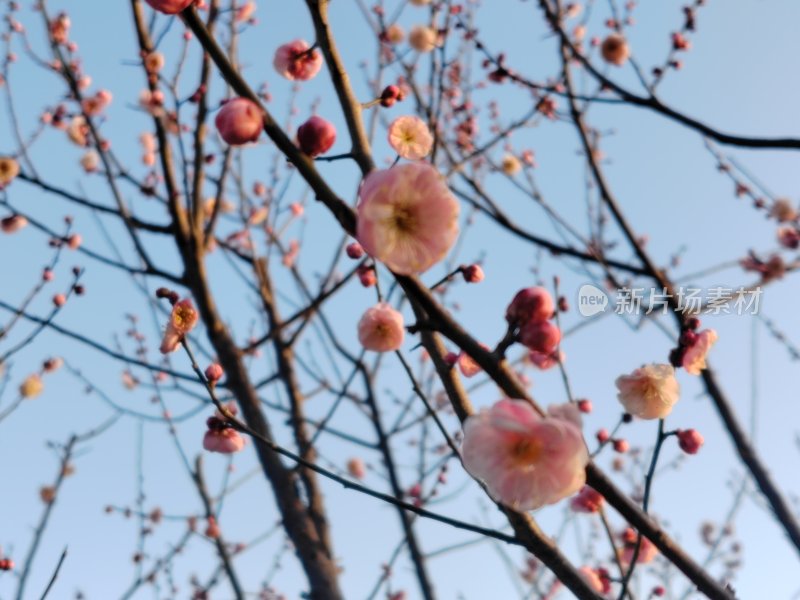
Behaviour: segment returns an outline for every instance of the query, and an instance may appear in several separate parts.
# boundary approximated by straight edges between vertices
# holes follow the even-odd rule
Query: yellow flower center
[[[513,443],[509,450],[512,461],[518,466],[524,466],[531,465],[538,461],[542,453],[543,449],[541,443],[537,440],[525,437],[523,437]]]
[[[392,216],[392,226],[400,233],[411,233],[416,229],[417,223],[417,219],[412,210],[408,207],[401,204],[394,209]]]

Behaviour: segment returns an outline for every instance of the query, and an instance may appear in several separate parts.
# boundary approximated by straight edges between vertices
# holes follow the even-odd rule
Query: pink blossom
[[[436,48],[438,41],[438,33],[433,28],[422,25],[417,25],[411,29],[408,37],[409,45],[418,52],[425,53],[432,51]]]
[[[696,334],[693,344],[686,348],[683,355],[682,364],[687,373],[694,375],[699,375],[702,370],[706,368],[706,356],[710,349],[717,340],[718,336],[715,330],[708,329]]]
[[[222,138],[230,145],[240,145],[257,141],[260,136],[263,126],[263,115],[259,106],[247,98],[235,98],[225,103],[217,114],[215,121],[216,126]]]
[[[360,480],[364,478],[366,474],[366,468],[364,463],[362,459],[356,457],[348,460],[347,465],[347,470],[351,477]]]
[[[405,333],[403,315],[387,303],[383,302],[372,307],[365,312],[358,324],[358,337],[360,342],[365,349],[380,352],[388,352],[398,350],[402,345]]]
[[[617,378],[618,398],[628,413],[643,419],[662,419],[670,413],[674,404],[678,401],[680,391],[673,366],[665,364],[650,364],[634,370],[630,375],[624,375]]]
[[[299,39],[283,45],[277,49],[274,57],[273,64],[278,73],[287,79],[306,81],[312,79],[321,70],[323,59],[319,51],[309,49],[311,48],[306,41]]]
[[[31,374],[22,383],[19,388],[20,397],[21,396],[26,399],[32,399],[41,394],[44,388],[43,382],[39,374]]]
[[[237,9],[235,17],[236,21],[241,22],[248,21],[256,11],[257,5],[254,0],[249,0],[246,2]]]
[[[84,147],[88,145],[89,128],[85,118],[82,115],[78,115],[73,117],[67,129],[67,135],[70,140],[77,145]]]
[[[14,159],[9,157],[0,157],[0,187],[4,187],[12,181],[18,176],[20,170],[18,162]]]
[[[584,566],[579,569],[580,573],[589,586],[596,592],[602,594],[608,592],[607,587],[600,575],[597,571],[587,566]]]
[[[458,355],[456,362],[463,376],[469,378],[474,376],[482,371],[482,369],[478,363],[471,358],[468,354],[463,351],[461,351]]]
[[[156,10],[163,13],[173,15],[181,12],[193,3],[194,0],[145,0],[149,5]]]
[[[396,273],[407,275],[421,273],[443,259],[454,243],[458,234],[459,204],[450,192],[444,180],[435,168],[426,163],[416,162],[370,173],[363,181],[359,194],[357,230],[357,239],[370,255],[383,262]]]
[[[203,446],[206,451],[215,452],[226,454],[230,454],[238,452],[242,450],[244,446],[244,440],[240,434],[235,430],[229,427],[219,429],[208,429],[205,434],[203,440]]]
[[[612,33],[602,42],[601,49],[602,56],[605,61],[616,66],[621,66],[627,61],[630,55],[630,50],[626,40],[622,35],[616,33]]]
[[[529,359],[534,366],[541,370],[547,370],[555,366],[564,361],[564,354],[562,351],[546,353],[543,353],[535,351],[531,351],[528,356]]]
[[[632,529],[628,528],[623,535],[623,539],[624,545],[621,554],[620,559],[623,565],[630,565],[637,543],[637,535]],[[639,564],[647,564],[653,561],[658,554],[658,549],[648,538],[641,536],[639,544],[639,549],[636,561]]]
[[[160,72],[164,66],[165,62],[165,58],[163,54],[159,52],[154,51],[149,53],[144,57],[143,62],[146,71],[151,74],[156,74]]]
[[[408,160],[420,160],[429,154],[432,148],[434,140],[429,128],[421,118],[413,116],[400,116],[392,122],[388,131],[388,142],[398,155]]]
[[[793,221],[797,219],[798,213],[790,200],[785,198],[777,198],[774,202],[770,210],[770,216],[774,218],[779,222],[784,223]]]
[[[794,226],[783,226],[778,228],[777,235],[778,242],[784,247],[790,249],[796,249],[800,248],[800,231]]]
[[[168,354],[176,350],[187,333],[192,330],[197,323],[198,319],[198,315],[190,299],[185,299],[176,303],[173,307],[171,315],[165,331],[160,350],[164,354]]]
[[[96,151],[91,150],[84,154],[80,161],[80,163],[85,172],[90,173],[95,171],[99,168],[100,158]]]
[[[515,296],[507,309],[506,316],[506,320],[510,323],[516,323],[521,325],[533,321],[544,321],[550,319],[555,311],[555,305],[552,297],[548,291],[542,287],[531,287],[519,291]]]
[[[572,498],[570,502],[570,507],[574,512],[585,513],[598,513],[603,505],[604,499],[600,493],[588,486],[584,486],[577,495]]]
[[[302,125],[298,128],[297,133],[298,144],[301,150],[309,156],[314,157],[324,154],[329,151],[335,142],[336,138],[336,130],[333,124],[326,120],[316,115],[311,117]]]
[[[545,417],[540,416],[530,404],[522,400],[502,399],[490,408],[468,418],[464,426],[463,456],[465,468],[476,478],[484,481],[493,498],[517,510],[532,510],[558,501],[578,491],[585,483],[585,468],[590,459],[579,427],[572,418],[566,420],[557,409]]]
[[[693,455],[697,453],[704,443],[704,438],[696,429],[689,429],[687,430],[678,430],[677,434],[679,446],[685,453]]]

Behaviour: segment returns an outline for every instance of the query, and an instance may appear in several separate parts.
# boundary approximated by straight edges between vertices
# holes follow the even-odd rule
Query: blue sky
[[[677,278],[745,255],[749,249],[774,250],[774,225],[733,194],[731,183],[717,171],[698,134],[636,108],[597,105],[589,113],[593,125],[612,134],[603,141],[609,179],[635,231],[650,236],[649,250],[661,265],[682,247],[684,263],[672,273]],[[160,505],[168,515],[198,512],[199,502],[164,424],[122,419],[110,432],[84,446],[57,505],[28,585],[31,595],[43,588],[64,545],[71,549],[53,598],[69,598],[80,588],[90,598],[116,598],[132,581],[136,525],[119,515],[103,515],[105,505],[130,506],[137,492],[137,442],[141,431],[147,509]],[[800,6],[790,0],[731,0],[711,3],[700,12],[698,33],[681,72],[671,74],[660,89],[663,101],[723,130],[752,135],[800,135],[796,106],[800,81],[789,60],[800,51],[796,30]],[[64,370],[46,380],[47,392],[19,409],[0,429],[0,492],[4,509],[0,524],[0,546],[21,562],[40,511],[37,490],[55,475],[56,464],[44,441],[64,441],[72,432],[88,430],[112,414],[109,406]],[[797,371],[785,348],[750,318],[727,316],[706,321],[721,333],[711,360],[742,421],[750,427],[760,452],[787,496],[796,497]],[[668,421],[668,427],[697,427],[706,438],[705,448],[675,471],[666,469],[656,482],[652,507],[663,523],[700,561],[706,553],[696,534],[702,521],[720,518],[731,506],[730,481],[740,482],[743,470],[697,380],[681,373],[682,399]],[[68,8],[85,67],[98,87],[111,88],[115,98],[103,129],[121,160],[142,175],[137,138],[149,122],[134,106],[144,80],[132,63],[137,53],[127,2],[50,2],[50,12]],[[483,257],[487,281],[475,287],[455,286],[449,299],[459,304],[457,316],[479,340],[492,344],[503,335],[503,308],[517,289],[559,275],[564,293],[574,301],[579,286],[596,280],[569,263],[543,256],[538,277],[529,272],[537,260],[535,251],[479,217],[466,232],[455,264]],[[663,361],[673,342],[649,323],[639,331],[615,316],[578,330],[563,342],[574,393],[591,398],[596,410],[585,421],[586,438],[619,418],[613,380],[645,362]],[[337,555],[343,559],[342,585],[348,598],[365,598],[400,537],[393,508],[324,481]],[[76,261],[86,266],[87,297],[69,303],[58,323],[113,346],[116,335],[130,352],[125,314],[138,314],[154,349],[158,333],[145,300],[126,276],[72,253],[59,266],[56,285],[63,285]],[[743,569],[734,583],[742,598],[788,598],[797,592],[796,557],[759,499],[748,494],[737,513],[736,538],[744,542]],[[585,172],[577,153],[579,141],[570,124],[544,122],[511,138],[515,148],[534,148],[537,158],[536,179],[546,199],[574,225],[585,231]],[[491,49],[507,52],[507,62],[530,77],[543,79],[555,72],[555,53],[534,2],[500,0],[479,9],[481,37]],[[259,23],[242,36],[243,72],[255,86],[268,81],[274,115],[284,121],[292,85],[276,76],[271,65],[274,48],[292,38],[313,36],[303,3],[259,0]],[[486,542],[431,558],[430,567],[441,598],[516,598],[498,548]],[[48,331],[10,365],[12,387],[48,355],[62,355],[118,404],[153,415],[160,413],[144,389],[128,393],[120,382],[121,364]],[[49,257],[44,237],[30,229],[13,236],[1,236],[0,300],[17,303],[37,280],[41,266]],[[228,539],[245,542],[271,529],[278,518],[268,487],[258,475],[249,477],[225,503],[221,521]],[[286,200],[306,202],[306,216],[289,234],[305,240],[300,270],[311,280],[328,264],[341,237],[327,211],[295,181]],[[32,151],[43,178],[108,204],[111,200],[101,178],[85,178],[78,170],[79,151],[56,132],[48,130]],[[681,1],[642,1],[629,40],[643,65],[659,63],[669,48],[669,32],[681,25]],[[64,214],[72,213],[88,247],[108,254],[110,247],[92,216],[19,181],[10,191],[10,201],[57,228]],[[360,98],[369,99],[358,63],[374,64],[374,48],[354,1],[332,3],[332,22]],[[23,132],[31,132],[41,111],[60,97],[60,82],[23,58],[10,79]],[[252,299],[218,253],[208,259],[221,310],[239,340],[246,340],[256,320]],[[727,150],[778,195],[797,199],[798,157],[792,152]],[[463,493],[435,509],[465,520],[502,527],[502,518],[455,467],[446,491]],[[331,302],[325,313],[350,349],[357,350],[354,322],[375,297],[356,284]],[[791,276],[767,288],[761,308],[792,340],[800,340],[795,309],[798,282]],[[540,209],[498,177],[490,177],[489,189],[526,228],[555,239],[557,234]],[[340,138],[332,152],[347,151],[344,122],[324,73],[301,88],[295,126],[318,100],[320,113],[338,126]],[[266,578],[285,541],[279,532],[236,559],[249,590]],[[214,565],[213,546],[197,538],[173,572],[184,598],[191,573],[205,579]],[[476,102],[497,99],[504,122],[516,119],[528,109],[529,96],[506,85],[477,93]],[[406,399],[411,392],[394,359],[389,361],[375,388],[382,392],[388,422],[396,411],[390,391]],[[430,521],[417,523],[426,552],[471,539],[470,535]],[[343,198],[353,200],[357,181],[356,167],[339,162],[319,167]],[[274,152],[269,142],[243,151],[246,179],[266,179]],[[566,400],[559,374],[534,372],[533,394],[545,405]],[[321,454],[337,468],[356,453],[377,467],[379,458],[324,435]],[[186,528],[180,521],[163,523],[146,542],[149,556],[161,556]],[[272,582],[292,599],[305,585],[290,551]],[[191,456],[199,452],[207,409],[178,427],[178,437]],[[592,528],[587,518],[566,529],[562,546],[574,558]],[[345,404],[331,425],[373,436],[359,412]],[[736,267],[692,283],[736,287],[754,280]],[[127,187],[124,192],[138,215],[165,222],[158,206]],[[639,422],[625,432],[632,445],[648,450],[655,436],[655,424]],[[285,315],[300,297],[287,274],[275,267]],[[228,462],[219,456],[204,457],[211,489],[220,489]],[[40,19],[25,2],[20,16],[37,48],[43,51]],[[392,584],[417,596],[408,562],[400,559]],[[0,109],[0,153],[14,151],[6,103]],[[557,533],[564,504],[537,513],[546,532]],[[237,456],[232,481],[251,473],[257,465],[250,449]],[[197,407],[197,399],[169,392],[165,401],[175,414]],[[155,255],[168,267],[177,265],[173,247],[154,239]],[[471,394],[476,407],[487,406],[499,396],[490,384]],[[325,415],[331,397],[320,394],[307,403],[311,416]],[[165,41],[165,53],[173,57],[182,28],[176,21]],[[416,456],[413,450],[401,452],[405,481],[411,482]],[[312,333],[302,344],[304,355],[326,360]],[[108,231],[126,257],[132,256],[123,231],[111,224]],[[253,360],[255,378],[272,372],[269,357]],[[380,134],[374,150],[378,164],[392,157]],[[14,579],[1,575],[0,598],[13,598]],[[409,7],[402,21],[407,26],[422,20],[425,11]],[[634,75],[623,68],[612,73],[616,80],[635,88]],[[282,402],[282,390],[274,386],[263,391],[267,400]],[[46,293],[30,310],[44,315],[50,302]],[[573,310],[562,318],[566,330],[582,321]],[[400,104],[385,113],[391,118],[411,111],[411,105]],[[171,361],[175,369],[188,373],[186,358],[176,354]],[[418,352],[412,339],[404,350],[415,366]],[[445,272],[438,267],[423,277],[430,284]],[[522,565],[522,551],[505,549],[516,565]],[[686,585],[676,576],[672,596],[678,598]],[[290,444],[288,430],[278,424],[278,440]],[[197,73],[195,55],[186,67],[192,81]],[[373,471],[366,481],[380,487],[385,482]],[[225,88],[216,80],[211,94],[220,99]],[[680,455],[669,446],[664,465]],[[13,399],[8,392],[0,400],[0,411]],[[595,19],[591,33],[602,35],[602,25]],[[622,248],[616,257],[633,260]],[[482,131],[489,136],[484,109]],[[276,424],[283,417],[267,412]],[[136,598],[156,595],[148,589]]]

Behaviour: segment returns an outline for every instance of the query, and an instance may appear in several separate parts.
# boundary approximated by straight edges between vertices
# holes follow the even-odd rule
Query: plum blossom
[[[357,457],[353,457],[347,461],[347,470],[350,476],[356,479],[361,480],[366,476],[366,467],[362,459]]]
[[[508,176],[513,176],[520,172],[522,165],[518,158],[512,154],[505,154],[501,162],[501,168],[502,172]]]
[[[561,351],[547,353],[543,353],[535,351],[531,351],[528,355],[530,362],[537,368],[541,370],[548,370],[553,367],[564,361],[564,353]]]
[[[357,229],[357,239],[369,255],[383,262],[396,273],[407,275],[421,273],[443,259],[454,243],[458,234],[459,205],[436,169],[427,163],[417,162],[396,166],[390,169],[371,172],[364,180],[359,193]]]
[[[649,364],[635,370],[629,375],[624,375],[617,378],[616,385],[619,391],[618,398],[628,413],[643,419],[663,419],[671,412],[673,405],[678,401],[680,392],[674,369],[671,365],[663,364]]]
[[[465,468],[475,477],[484,482],[493,498],[517,510],[532,510],[547,504],[552,504],[578,491],[585,483],[585,469],[589,459],[579,423],[580,417],[574,406],[568,405],[564,409],[550,410],[547,416],[540,416],[530,404],[522,400],[502,399],[490,408],[468,418],[464,426],[463,456]]]
[[[165,14],[173,15],[181,12],[193,3],[195,0],[145,0],[149,5],[156,10]]]
[[[95,171],[98,169],[100,162],[100,157],[97,152],[93,150],[90,150],[84,154],[80,161],[80,163],[85,172],[90,173]]]
[[[610,591],[610,584],[607,578],[605,580],[601,575],[601,571],[593,569],[587,566],[584,566],[579,569],[579,572],[590,587],[596,592],[600,594],[604,594]]]
[[[621,66],[627,61],[630,56],[630,50],[626,40],[623,36],[617,33],[612,33],[603,41],[600,49],[603,59],[610,64],[617,66]]]
[[[20,170],[18,162],[14,159],[10,157],[0,157],[0,187],[6,186],[18,176]]]
[[[162,70],[165,64],[165,57],[161,52],[153,51],[144,56],[143,63],[146,71],[151,74],[157,74]]]
[[[588,486],[584,486],[577,495],[571,499],[570,504],[571,509],[575,512],[584,513],[598,513],[603,505],[604,499],[600,493]]]
[[[209,428],[206,432],[203,439],[203,445],[204,449],[210,452],[214,452],[226,454],[230,454],[238,452],[242,450],[244,446],[244,439],[235,429],[228,427],[224,427],[220,429]]]
[[[413,27],[410,31],[408,38],[409,43],[414,50],[421,53],[425,53],[430,52],[436,48],[438,40],[438,34],[433,28],[422,25],[418,25]]]
[[[187,298],[176,303],[173,307],[172,312],[163,337],[160,349],[161,353],[166,354],[170,353],[176,350],[185,336],[194,328],[198,320],[198,314],[191,300]]]
[[[718,339],[718,335],[715,330],[709,329],[697,333],[693,340],[693,343],[686,348],[683,354],[682,365],[688,374],[697,375],[706,368],[706,356],[712,346]]]
[[[22,383],[19,388],[20,397],[21,396],[26,399],[32,399],[40,395],[44,388],[43,382],[39,374],[31,374]]]
[[[469,378],[474,376],[482,371],[482,369],[479,364],[463,351],[461,351],[458,355],[456,362],[463,376]]]
[[[360,342],[365,349],[380,352],[388,352],[398,350],[402,345],[405,333],[403,315],[388,304],[383,302],[372,307],[365,312],[358,324],[358,337]]]
[[[69,125],[66,130],[68,138],[77,145],[84,147],[88,145],[89,128],[85,118],[81,115],[77,115],[71,120]]]
[[[251,100],[244,98],[235,98],[225,103],[220,110],[215,119],[216,126],[222,138],[230,145],[240,145],[257,141],[260,136],[263,126],[263,115],[259,106]]]
[[[774,218],[779,222],[784,223],[793,221],[797,219],[798,213],[789,199],[783,198],[777,198],[770,209],[770,216]]]
[[[306,81],[315,77],[322,67],[323,58],[318,50],[312,49],[307,42],[301,39],[297,39],[281,46],[277,49],[273,60],[273,64],[278,73],[287,79]]]
[[[637,542],[637,535],[633,529],[627,528],[623,534],[623,547],[620,553],[620,559],[623,565],[629,565],[633,560],[633,556],[636,550]],[[652,562],[658,554],[658,548],[647,538],[641,535],[639,543],[639,550],[636,559],[637,564],[646,564]]]
[[[420,160],[429,154],[433,145],[433,136],[424,121],[416,116],[401,116],[394,120],[389,127],[388,136],[389,143],[398,155],[408,160]]]
[[[249,0],[239,7],[236,12],[235,18],[237,22],[244,22],[250,20],[255,12],[257,8],[257,3],[253,0]]]

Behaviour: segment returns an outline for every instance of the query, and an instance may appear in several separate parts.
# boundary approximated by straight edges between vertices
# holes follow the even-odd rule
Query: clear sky
[[[609,136],[603,142],[608,177],[634,229],[649,236],[648,248],[660,265],[680,251],[683,262],[671,273],[677,279],[744,256],[749,249],[774,250],[775,225],[736,197],[729,180],[718,172],[699,135],[644,110],[599,104],[590,111],[590,121]],[[106,434],[84,446],[56,506],[28,585],[31,598],[43,589],[65,544],[71,549],[52,599],[71,598],[78,589],[94,600],[119,597],[133,579],[136,524],[118,514],[103,515],[104,506],[132,506],[137,492],[137,447],[141,439],[146,510],[159,506],[170,516],[197,513],[201,506],[164,424],[124,418]],[[800,136],[797,108],[800,4],[792,0],[713,0],[699,13],[699,31],[679,73],[671,73],[661,88],[663,101],[720,129],[748,135]],[[46,392],[0,424],[0,547],[21,563],[41,511],[37,490],[54,478],[57,465],[47,441],[64,442],[71,433],[91,429],[114,413],[98,394],[84,395],[84,384],[66,370],[46,378]],[[725,316],[706,320],[721,334],[711,360],[740,418],[753,435],[762,457],[794,506],[800,489],[797,476],[797,367],[782,344],[750,317]],[[700,562],[707,553],[697,534],[703,521],[719,521],[730,509],[744,471],[697,379],[681,373],[682,397],[667,426],[698,428],[707,442],[699,454],[659,473],[654,489],[653,511]],[[103,130],[121,161],[143,176],[137,136],[150,125],[135,103],[143,83],[127,1],[50,1],[50,11],[68,10],[86,71],[115,97]],[[456,286],[447,301],[457,302],[457,317],[479,339],[491,345],[503,336],[503,308],[517,289],[559,274],[564,292],[575,304],[578,287],[598,279],[575,263],[542,257],[538,276],[529,271],[538,260],[533,248],[505,235],[494,225],[478,217],[465,234],[454,263],[483,259],[487,282],[473,287]],[[566,336],[563,346],[575,395],[591,398],[596,409],[584,422],[590,447],[595,430],[613,425],[620,415],[613,380],[643,363],[664,360],[673,342],[656,327],[610,316]],[[395,509],[332,483],[323,482],[346,598],[366,598],[400,538]],[[86,266],[87,297],[69,302],[58,323],[111,346],[118,342],[132,354],[125,314],[138,314],[154,351],[158,334],[145,298],[127,277],[86,257],[69,254],[59,266],[56,285],[66,282],[73,263]],[[743,568],[733,583],[742,598],[790,598],[798,593],[797,558],[758,496],[747,493],[737,511],[735,538],[743,543]],[[579,141],[570,123],[542,122],[512,137],[515,149],[533,148],[537,157],[536,180],[549,204],[585,233],[585,170],[577,153]],[[555,74],[556,55],[535,2],[496,0],[478,9],[481,39],[494,51],[505,51],[508,65],[535,79]],[[255,87],[268,81],[273,113],[286,120],[292,85],[276,75],[271,65],[275,47],[296,37],[313,38],[304,3],[258,0],[258,24],[246,30],[240,43],[244,74]],[[430,566],[440,597],[479,600],[517,598],[504,557],[521,567],[523,551],[483,542],[431,557]],[[145,388],[127,392],[121,381],[123,364],[49,331],[9,364],[11,389],[47,355],[61,355],[117,404],[154,416],[161,412]],[[272,529],[278,518],[268,487],[257,473],[251,448],[235,457],[231,481],[246,480],[225,502],[221,522],[227,539],[245,543]],[[30,228],[14,236],[0,236],[0,300],[17,304],[34,284],[48,255],[45,237]],[[79,173],[80,152],[59,133],[48,129],[31,153],[44,180],[112,205],[104,180]],[[306,205],[306,214],[288,236],[304,240],[300,268],[310,281],[329,264],[341,238],[330,214],[294,180],[287,196]],[[280,531],[235,559],[247,588],[255,591],[281,558],[273,584],[289,598],[297,598],[305,583]],[[641,0],[629,41],[642,65],[658,64],[669,50],[669,33],[682,25],[682,1]],[[93,216],[20,181],[9,192],[10,202],[57,229],[66,213],[74,214],[87,248],[106,254],[113,252]],[[23,56],[9,79],[22,132],[31,133],[41,112],[60,100],[61,84]],[[332,2],[332,23],[360,98],[370,98],[358,63],[375,64],[374,45],[354,0]],[[240,342],[261,329],[252,298],[218,253],[208,259],[221,310]],[[727,150],[774,193],[797,201],[798,153]],[[503,527],[503,519],[452,462],[451,477],[436,510],[473,522]],[[489,177],[489,190],[526,228],[555,240],[559,232],[540,209],[499,177]],[[791,276],[767,288],[760,309],[798,344],[797,280]],[[294,126],[318,102],[319,112],[337,125],[341,136],[332,152],[346,152],[345,127],[325,71],[300,89]],[[357,351],[354,322],[375,297],[352,284],[325,311],[345,345]],[[172,572],[183,599],[192,573],[206,580],[214,566],[214,547],[196,538]],[[520,117],[529,108],[530,96],[505,84],[476,93],[477,104],[496,98],[505,124]],[[395,360],[389,360],[377,384],[389,423],[397,411],[392,394],[408,399],[411,391]],[[355,454],[380,469],[378,455],[324,435],[320,445],[325,464],[339,470]],[[418,522],[427,553],[474,537],[433,522]],[[148,560],[162,556],[186,529],[184,520],[166,521],[146,540]],[[566,400],[558,372],[530,373],[536,398],[546,405]],[[268,178],[274,152],[269,142],[243,152],[248,181]],[[343,198],[354,199],[356,167],[339,162],[319,167]],[[178,437],[191,457],[199,452],[207,408],[178,425]],[[735,267],[683,283],[732,287],[753,283],[753,276]],[[587,517],[566,528],[560,544],[576,561],[593,526]],[[368,422],[346,404],[331,425],[372,438]],[[44,51],[40,17],[25,0],[19,16],[38,52]],[[647,452],[655,436],[655,422],[638,422],[625,431],[632,445]],[[165,222],[158,205],[123,188],[137,215]],[[227,460],[207,454],[205,464],[211,490],[221,490]],[[0,154],[15,150],[5,96],[0,106]],[[287,315],[300,297],[287,274],[275,267]],[[407,560],[399,560],[392,586],[418,594]],[[537,513],[546,532],[557,534],[565,503]],[[170,392],[165,399],[174,415],[198,408],[198,399]],[[314,332],[303,343],[303,356],[319,359],[334,379]],[[177,265],[173,247],[153,239],[154,255],[168,267]],[[485,384],[471,394],[476,407],[488,406],[500,393]],[[310,416],[324,416],[333,398],[322,393],[307,402]],[[172,65],[182,27],[176,20],[163,45]],[[405,483],[412,484],[416,452],[401,450]],[[291,444],[282,415],[266,410],[282,443]],[[0,599],[13,598],[15,578],[0,573]],[[374,148],[378,165],[393,158],[380,133]],[[271,358],[253,359],[255,379],[272,372]],[[408,7],[401,22],[407,26],[423,20],[424,10]],[[121,229],[108,227],[126,258],[132,253]],[[635,89],[636,78],[626,69],[612,72],[617,80]],[[562,317],[565,331],[583,322],[575,310]],[[265,400],[284,403],[281,390],[274,386],[263,390]],[[32,304],[34,314],[47,313],[49,292]],[[171,365],[181,373],[190,370],[184,355],[174,355]],[[171,597],[163,586],[157,593],[146,588],[136,598]],[[601,36],[604,1],[589,32]],[[197,71],[195,55],[188,62],[187,94]],[[416,366],[419,353],[410,339],[403,350]],[[392,118],[413,110],[403,103],[384,113]],[[671,592],[678,599],[687,586],[675,575]],[[662,464],[670,465],[681,453],[670,444]],[[480,115],[483,140],[490,135],[485,107]],[[382,475],[372,470],[366,483],[383,487]],[[446,271],[439,266],[423,278],[431,284]],[[211,97],[222,98],[225,88],[216,80]],[[9,390],[0,399],[0,411],[14,399]],[[633,261],[624,245],[614,257]],[[230,598],[223,584],[215,598]],[[302,383],[308,391],[316,386],[307,376]]]

